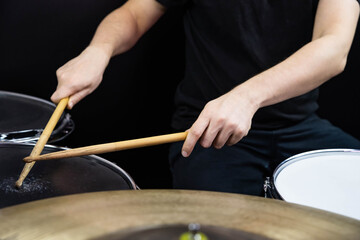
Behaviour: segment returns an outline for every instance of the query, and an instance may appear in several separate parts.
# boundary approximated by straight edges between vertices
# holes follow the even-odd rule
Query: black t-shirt
[[[175,97],[176,108],[173,119],[172,125],[175,129],[184,130],[191,126],[207,102],[224,94],[236,86],[257,74],[273,66],[288,57],[311,40],[315,15],[318,2],[317,0],[228,0],[224,1],[216,0],[156,0],[167,8],[181,5],[185,6],[184,21],[184,27],[186,39],[186,65],[184,78],[178,86]],[[318,96],[318,90],[316,89],[304,95],[290,99],[281,103],[259,109],[253,119],[252,128],[273,129],[283,127],[302,120],[317,110],[318,106],[316,101]]]

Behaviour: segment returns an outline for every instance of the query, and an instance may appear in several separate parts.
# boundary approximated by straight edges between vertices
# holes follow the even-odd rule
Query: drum
[[[275,170],[272,177],[267,179],[265,183],[265,188],[266,196],[311,207],[317,208],[350,217],[360,220],[360,150],[346,149],[327,149],[325,150],[317,150],[307,152],[293,156],[281,163]]]
[[[22,159],[30,154],[34,146],[33,143],[3,143],[0,143],[0,208],[51,197],[80,193],[113,190],[132,190],[136,189],[136,185],[130,176],[122,169],[116,165],[104,159],[94,155],[88,156],[39,162],[35,164],[27,177],[24,181],[20,189],[15,188],[15,183],[19,176],[25,164]],[[43,154],[66,149],[56,146],[46,145],[43,150]]]
[[[1,115],[0,122],[0,141],[13,142],[35,142],[40,136],[56,107],[56,105],[48,101],[35,97],[22,94],[4,91],[0,91],[0,111]],[[53,143],[61,140],[70,134],[74,129],[74,124],[69,113],[63,113],[48,142]]]

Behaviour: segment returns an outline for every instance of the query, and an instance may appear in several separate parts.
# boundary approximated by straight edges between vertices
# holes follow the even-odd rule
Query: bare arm
[[[359,14],[359,4],[354,0],[320,0],[316,16],[312,41],[296,52],[286,60],[259,75],[247,82],[249,88],[254,89],[259,89],[259,91],[251,91],[255,94],[254,99],[258,100],[257,104],[261,107],[271,105],[296,96],[303,94],[312,90],[343,71],[345,67],[348,55],[355,32]]]
[[[153,0],[130,0],[121,7],[115,10],[106,17],[100,24],[89,46],[97,46],[106,52],[107,56],[113,56],[124,52],[130,49],[147,30],[161,17],[165,10],[159,3]]]
[[[57,70],[58,84],[57,88],[51,98],[55,102],[59,102],[61,98],[70,96],[68,108],[72,108],[77,103],[86,96],[95,90],[101,82],[103,74],[109,62],[111,57],[129,50],[138,40],[163,14],[165,10],[159,3],[154,0],[129,0],[122,6],[105,17],[98,27],[94,36],[88,47],[78,56],[68,62]]]
[[[198,140],[203,147],[213,146],[219,149],[226,144],[233,145],[246,136],[250,128],[252,117],[259,108],[277,103],[308,92],[319,86],[334,76],[342,72],[346,64],[347,56],[351,46],[359,15],[359,5],[356,0],[320,0],[316,16],[312,41],[306,45],[282,62],[250,79],[244,83],[236,87],[228,93],[208,103],[203,110],[198,118],[190,129],[188,136],[183,146],[183,156],[189,156]]]

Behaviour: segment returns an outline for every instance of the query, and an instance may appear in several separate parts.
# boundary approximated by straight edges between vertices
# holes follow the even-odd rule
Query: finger
[[[192,126],[188,131],[188,134],[182,148],[182,154],[184,157],[188,157],[190,155],[194,148],[197,142],[200,138],[207,127],[208,125],[208,120],[203,118],[198,118]]]
[[[88,89],[84,89],[80,91],[75,93],[76,94],[71,95],[69,99],[68,108],[71,109],[79,102],[88,95],[90,94],[90,91]]]
[[[61,99],[66,97],[70,97],[69,100],[67,107],[68,109],[72,109],[75,104],[76,104],[86,96],[90,93],[90,90],[87,88],[80,90],[80,91],[75,88],[64,87],[58,86],[57,90],[55,91],[51,97],[51,99],[54,103],[58,103]]]
[[[223,147],[229,140],[232,135],[232,131],[227,130],[223,129],[218,133],[218,134],[214,140],[212,145],[217,149],[219,149]]]
[[[199,141],[201,146],[205,148],[208,148],[212,146],[214,141],[219,133],[222,127],[222,123],[215,123],[214,121],[210,121],[209,125],[205,130]]]
[[[243,131],[236,131],[231,135],[226,143],[226,145],[231,146],[236,144],[240,141],[242,141],[240,140],[248,134]]]
[[[52,102],[56,103],[56,104],[60,102],[60,100],[66,97],[68,97],[72,95],[72,91],[71,91],[67,89],[57,88],[57,90],[52,94],[51,98],[50,98]],[[70,98],[67,106],[70,110],[71,109],[70,104]]]

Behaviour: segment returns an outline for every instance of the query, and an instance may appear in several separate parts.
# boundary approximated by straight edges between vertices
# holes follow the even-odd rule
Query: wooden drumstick
[[[186,140],[187,132],[181,132],[177,133],[163,135],[144,138],[122,141],[103,144],[94,145],[67,150],[55,152],[47,154],[37,156],[31,155],[28,157],[24,158],[24,161],[29,163],[30,162],[42,160],[47,160],[63,158],[75,157],[87,155],[106,153],[111,152],[129,149],[144,147],[174,142]]]
[[[61,99],[49,120],[41,135],[40,136],[31,153],[30,156],[36,156],[40,155],[51,134],[60,118],[69,101],[69,97]],[[16,181],[15,186],[18,188],[20,188],[24,180],[29,173],[35,162],[30,162],[32,163],[26,163],[20,175],[18,180]]]

